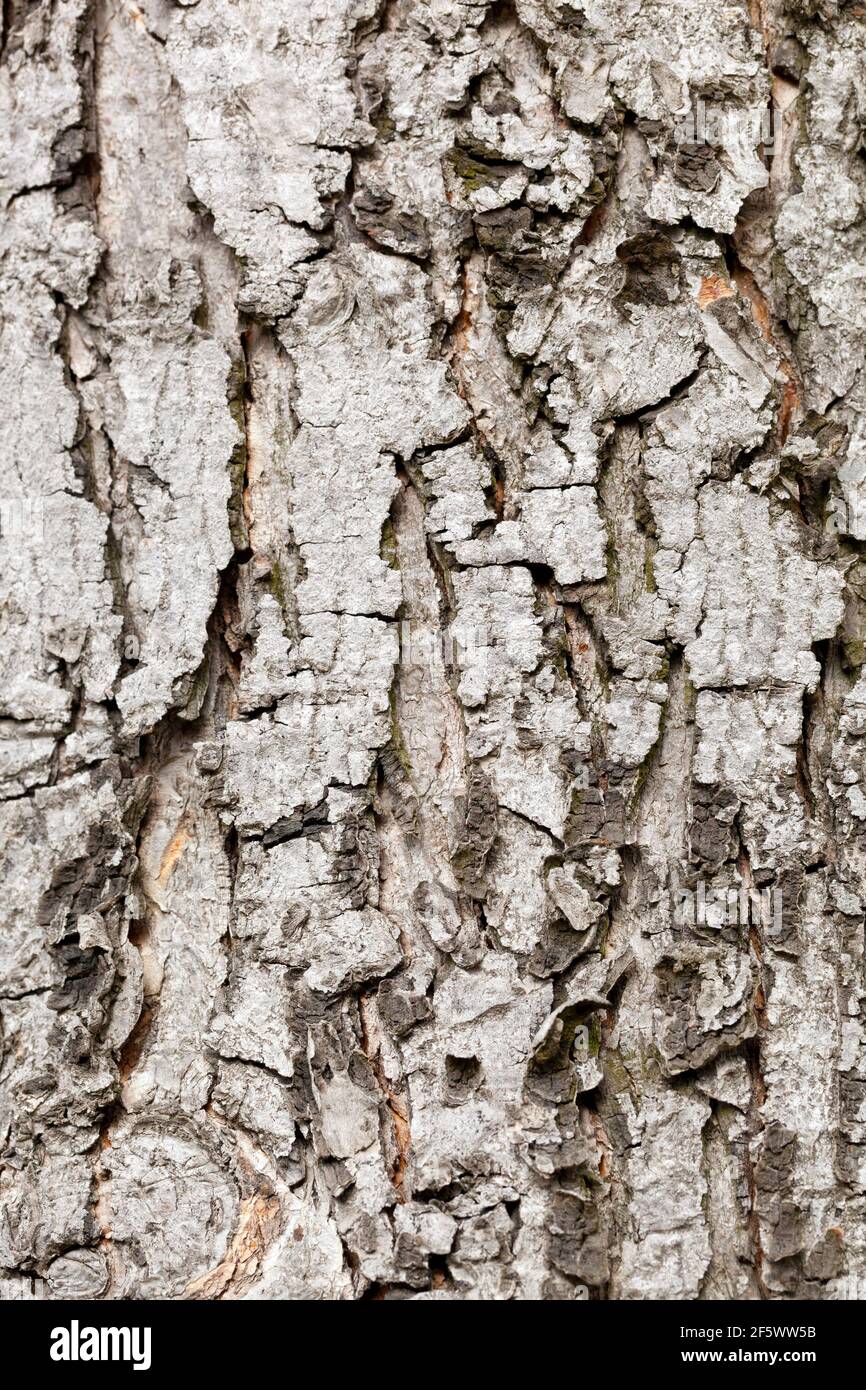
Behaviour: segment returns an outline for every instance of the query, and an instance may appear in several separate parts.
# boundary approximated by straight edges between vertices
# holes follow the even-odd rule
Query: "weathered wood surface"
[[[0,92],[2,467],[2,1122],[0,1292],[7,1298],[825,1299],[866,1291],[864,985],[866,642],[864,6],[828,0],[663,0],[198,0],[6,0]]]

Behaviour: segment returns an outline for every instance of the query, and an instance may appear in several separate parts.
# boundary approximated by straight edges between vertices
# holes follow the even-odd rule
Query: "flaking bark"
[[[866,908],[866,621],[864,7],[836,0],[664,0],[235,0],[10,0],[3,8],[0,143],[3,440],[0,773],[3,868],[0,1291],[5,1298],[818,1299],[862,1297],[866,1283],[864,912]]]

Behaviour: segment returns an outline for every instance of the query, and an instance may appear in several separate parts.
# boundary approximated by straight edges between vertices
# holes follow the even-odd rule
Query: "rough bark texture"
[[[865,7],[836,0],[384,0],[4,0],[0,137],[2,348],[2,997],[0,1291],[6,1298],[825,1299],[866,1291],[866,852]]]

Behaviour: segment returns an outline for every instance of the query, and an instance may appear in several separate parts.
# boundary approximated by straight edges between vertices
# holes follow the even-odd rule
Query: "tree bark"
[[[864,904],[866,897],[866,570],[864,6],[836,0],[513,0],[97,0],[6,0],[2,68],[2,578],[3,1140],[0,1294],[7,1298],[815,1299],[863,1297],[866,1275]]]

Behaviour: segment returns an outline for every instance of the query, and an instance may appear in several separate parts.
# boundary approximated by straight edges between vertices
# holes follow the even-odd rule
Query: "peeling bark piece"
[[[663,959],[657,967],[660,1022],[658,1036],[663,1066],[668,1076],[699,1069],[724,1049],[733,1047],[755,1033],[756,1023],[752,1010],[753,978],[749,959],[740,953],[723,954],[709,952]]]

